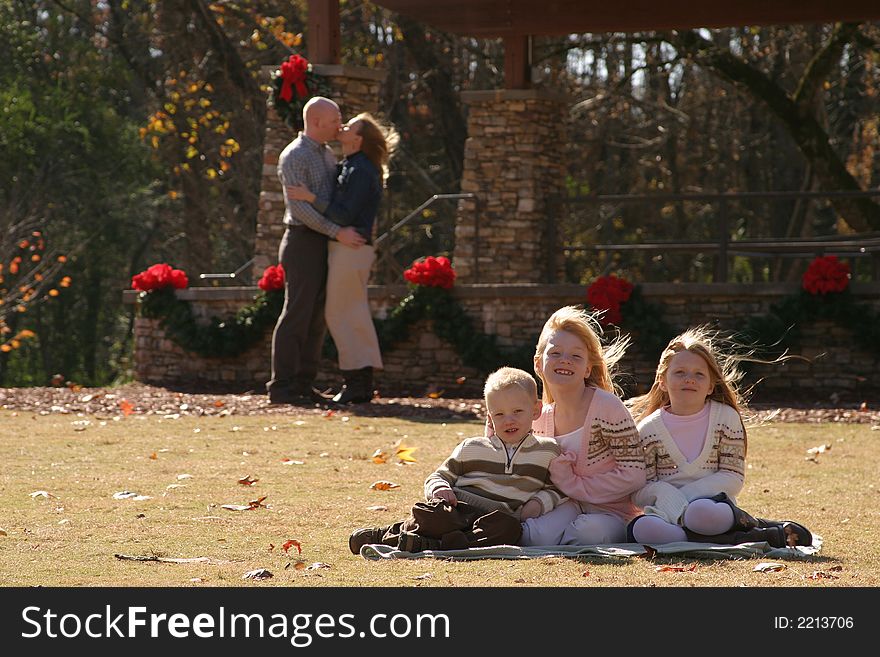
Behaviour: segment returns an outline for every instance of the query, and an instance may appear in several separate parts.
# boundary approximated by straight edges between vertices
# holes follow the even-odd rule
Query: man
[[[279,248],[279,261],[285,270],[285,302],[274,331],[272,343],[272,374],[267,386],[270,402],[299,404],[325,400],[313,388],[326,330],[324,312],[328,239],[334,239],[349,247],[358,248],[366,241],[353,227],[341,227],[327,219],[307,203],[285,198],[284,223],[287,227]],[[304,131],[281,152],[277,169],[282,186],[304,184],[322,198],[330,198],[334,187],[336,159],[327,143],[336,138],[341,126],[341,113],[336,103],[324,97],[313,97],[303,108]]]

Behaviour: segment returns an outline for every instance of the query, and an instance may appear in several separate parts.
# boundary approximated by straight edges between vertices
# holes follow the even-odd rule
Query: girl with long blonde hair
[[[551,480],[570,500],[546,514],[524,521],[521,545],[595,544],[621,543],[625,540],[627,522],[639,513],[629,496],[645,484],[645,465],[633,419],[615,392],[613,377],[618,363],[629,342],[618,338],[603,345],[601,328],[595,317],[574,306],[559,308],[548,318],[539,337],[534,358],[534,369],[543,385],[543,405],[540,417],[532,424],[535,435],[554,437],[563,453],[550,464]]]
[[[645,395],[630,400],[629,405],[636,419],[647,469],[647,484],[632,497],[645,513],[634,519],[627,528],[628,541],[659,544],[682,541],[726,544],[765,541],[774,547],[812,545],[812,535],[803,525],[790,521],[774,521],[753,517],[736,505],[736,497],[743,488],[747,442],[743,416],[747,404],[738,386],[743,374],[737,363],[746,360],[764,362],[743,351],[730,339],[704,325],[687,330],[671,340],[661,355],[652,387]]]

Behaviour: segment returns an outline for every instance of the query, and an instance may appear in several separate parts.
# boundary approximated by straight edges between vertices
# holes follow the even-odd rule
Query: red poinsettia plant
[[[413,285],[428,287],[437,287],[448,290],[453,287],[456,274],[449,259],[444,256],[437,257],[429,256],[422,260],[417,260],[413,262],[410,268],[404,271],[404,278]]]
[[[278,70],[272,75],[272,104],[283,121],[293,128],[299,130],[303,129],[302,109],[306,102],[314,96],[329,96],[331,92],[328,84],[322,77],[313,72],[313,68],[307,59],[297,54],[292,54],[286,61],[282,62]]]
[[[829,293],[837,293],[842,292],[848,287],[850,279],[850,266],[846,263],[840,262],[836,256],[818,256],[811,262],[802,278],[802,288],[812,295],[823,295]]]
[[[176,289],[185,289],[188,285],[188,278],[184,271],[179,269],[175,269],[166,263],[158,263],[153,265],[144,271],[132,277],[131,285],[133,289],[140,291],[146,292],[169,287]]]
[[[618,325],[622,320],[621,305],[629,299],[634,288],[633,284],[625,279],[612,275],[596,278],[587,289],[587,300],[592,307],[597,310],[605,311],[599,318],[599,322],[603,325],[613,324]]]
[[[258,283],[258,287],[262,290],[267,292],[284,290],[285,284],[285,274],[282,264],[269,266],[265,269],[261,278]]]

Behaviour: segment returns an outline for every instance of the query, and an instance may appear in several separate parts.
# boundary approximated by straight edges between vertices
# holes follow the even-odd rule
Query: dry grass
[[[244,572],[265,567],[275,576],[254,586],[566,586],[879,586],[880,578],[876,444],[880,434],[865,424],[770,424],[750,431],[750,467],[740,504],[757,515],[798,519],[825,538],[821,553],[809,561],[786,562],[786,570],[770,573],[753,572],[756,561],[697,561],[633,559],[611,564],[551,558],[527,561],[450,562],[427,560],[374,563],[348,553],[347,536],[355,527],[389,523],[405,516],[411,503],[420,498],[423,479],[462,437],[480,432],[478,422],[425,422],[384,418],[302,415],[239,417],[83,416],[0,411],[0,529],[0,582],[5,586],[241,586]],[[116,554],[178,558],[205,557],[211,561],[185,564],[118,560]],[[397,465],[393,447],[399,440],[415,448],[416,464]],[[221,504],[242,504],[265,495],[268,507],[245,511],[226,511]],[[806,460],[806,449],[822,444],[833,446],[815,462]],[[692,572],[657,572],[659,564],[697,565]],[[113,499],[113,493],[127,490],[152,497],[143,501]],[[395,481],[401,488],[381,492],[368,487],[377,480]],[[296,560],[329,564],[329,569],[296,569]],[[281,551],[289,538],[301,542],[302,555]],[[389,453],[389,462],[377,465],[369,458],[377,448]],[[247,474],[260,480],[252,488],[236,483]],[[809,579],[818,570],[837,578]],[[47,491],[52,497],[30,497],[36,491]],[[367,510],[372,505],[387,505],[387,511]],[[304,462],[285,466],[283,458]]]

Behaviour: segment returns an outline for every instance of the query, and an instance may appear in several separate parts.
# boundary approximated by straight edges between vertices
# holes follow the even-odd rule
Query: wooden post
[[[529,54],[530,46],[530,37],[525,35],[504,37],[505,60],[504,65],[505,89],[527,89],[531,87],[531,66]]]
[[[339,0],[308,0],[308,19],[307,24],[308,58],[312,64],[340,64],[340,17]]]

